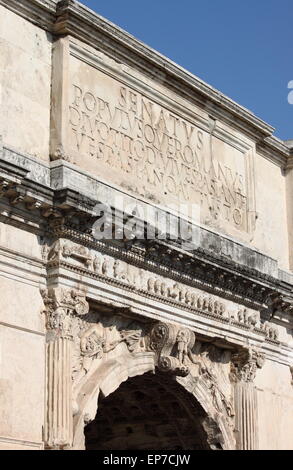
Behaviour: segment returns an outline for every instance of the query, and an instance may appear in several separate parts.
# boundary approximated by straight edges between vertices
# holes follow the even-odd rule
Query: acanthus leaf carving
[[[73,331],[72,333],[74,315],[83,316],[89,312],[89,306],[84,292],[73,289],[59,287],[57,288],[42,289],[41,293],[45,307],[44,313],[46,314],[46,324],[47,330],[54,330],[58,336],[69,337],[73,337]]]
[[[234,383],[238,381],[243,382],[253,382],[256,376],[257,370],[262,368],[264,364],[265,360],[265,356],[263,352],[257,350],[250,348],[234,353],[232,357],[231,368],[231,378]]]

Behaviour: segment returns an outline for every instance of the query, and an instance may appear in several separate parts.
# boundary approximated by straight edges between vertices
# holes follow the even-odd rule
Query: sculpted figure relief
[[[91,326],[81,337],[80,344],[81,355],[82,359],[82,365],[81,369],[79,373],[75,378],[75,382],[78,383],[81,378],[88,372],[91,366],[94,359],[102,359],[105,353],[109,352],[114,349],[122,340],[117,340],[107,344],[105,330],[101,323],[99,323]]]
[[[252,328],[260,325],[260,316],[259,312],[255,312],[255,313],[250,312],[246,309],[239,309],[236,318],[239,322],[244,324]]]
[[[221,302],[217,300],[210,296],[209,297],[200,295],[196,292],[186,288],[178,283],[174,283],[168,286],[168,284],[162,280],[151,277],[149,277],[147,281],[147,289],[150,294],[157,295],[168,298],[176,302],[183,303],[188,306],[215,315],[224,317],[226,312],[225,305]]]
[[[82,335],[80,344],[81,350],[83,356],[91,358],[91,357],[102,358],[104,353],[109,352],[115,348],[122,340],[116,340],[109,344],[106,343],[106,339],[105,332],[104,328],[101,323],[92,326]]]
[[[215,408],[220,412],[226,411],[226,412],[229,417],[233,417],[235,413],[233,405],[231,399],[226,398],[225,394],[223,392],[220,387],[219,383],[219,379],[215,373],[213,367],[208,368],[202,368],[202,377],[205,383],[211,394]]]
[[[141,351],[144,347],[141,330],[120,330],[115,326],[115,316],[113,319],[113,324],[107,327],[100,322],[91,325],[81,333],[80,340],[80,351],[81,365],[75,364],[73,372],[75,388],[92,367],[94,361],[99,360],[97,361],[103,360],[106,354],[116,349],[119,344],[124,343],[130,353]],[[77,360],[79,362],[78,357]]]
[[[170,287],[169,287],[168,291],[169,297],[170,297],[175,300],[179,300],[180,293],[180,289],[178,283],[177,283]]]
[[[93,262],[91,254],[89,249],[81,245],[71,242],[67,240],[63,240],[59,239],[59,240],[55,242],[49,251],[48,257],[48,261],[59,261],[63,259],[65,260],[71,258],[75,259],[80,262],[88,269],[93,269]]]
[[[115,260],[114,264],[113,273],[114,271],[114,276],[116,279],[124,281],[129,282],[127,267],[127,265],[118,260]]]
[[[102,263],[102,259],[98,256],[95,256],[93,262],[93,268],[96,273],[100,273]]]
[[[267,338],[274,341],[278,341],[279,337],[279,333],[276,327],[271,324],[270,322],[266,321],[261,327],[266,334]]]
[[[176,340],[178,350],[177,355],[178,359],[181,364],[185,364],[189,349],[190,335],[189,330],[183,329],[178,332]]]
[[[106,275],[106,276],[110,275],[110,271],[111,267],[110,260],[109,258],[104,258],[104,260],[102,266],[102,274]]]
[[[226,413],[228,417],[234,417],[234,405],[233,405],[231,384],[229,378],[228,371],[225,372],[224,364],[230,363],[230,354],[224,350],[218,348],[212,344],[206,345],[203,343],[200,348],[198,353],[196,356],[200,364],[199,372],[199,376],[202,380],[205,386],[211,395],[214,406],[219,413]]]
[[[152,330],[150,336],[150,347],[158,354],[157,363],[160,370],[180,376],[186,376],[190,374],[200,380],[207,393],[210,395],[212,403],[218,413],[224,413],[230,418],[234,416],[234,409],[230,394],[225,390],[224,383],[224,372],[218,373],[213,361],[217,361],[220,365],[223,358],[223,352],[211,344],[201,352],[194,354],[193,349],[197,342],[197,350],[201,351],[201,344],[196,341],[195,335],[191,330],[174,325],[163,323],[158,323]],[[225,381],[226,387],[231,391],[231,385],[227,374]],[[195,364],[198,368],[192,368]]]

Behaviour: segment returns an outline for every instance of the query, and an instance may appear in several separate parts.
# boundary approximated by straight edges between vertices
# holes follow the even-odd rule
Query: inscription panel
[[[163,106],[139,91],[99,70],[71,56],[70,63],[70,91],[68,113],[69,143],[70,157],[77,164],[110,183],[116,184],[129,192],[155,203],[172,208],[184,203],[189,215],[200,214],[200,219],[196,221],[224,230],[229,233],[248,232],[249,228],[248,220],[249,204],[248,158],[246,154],[213,135],[217,123],[213,121],[208,132]],[[193,213],[191,207],[197,208]]]

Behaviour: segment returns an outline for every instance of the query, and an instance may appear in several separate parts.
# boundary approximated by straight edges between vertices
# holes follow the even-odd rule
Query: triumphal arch
[[[293,349],[293,262],[292,239],[293,207],[292,144],[273,137],[274,129],[246,109],[74,0],[0,0],[1,71],[0,164],[0,447],[4,449],[93,449],[116,450],[141,449],[212,449],[216,450],[293,449],[293,392],[292,383]]]

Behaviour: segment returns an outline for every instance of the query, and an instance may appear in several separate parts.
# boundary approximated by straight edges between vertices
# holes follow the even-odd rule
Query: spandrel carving
[[[227,413],[228,417],[233,417],[235,413],[234,410],[233,404],[231,399],[228,399],[221,389],[219,382],[219,379],[215,373],[212,367],[208,369],[202,369],[202,373],[201,377],[210,392],[212,397],[213,403],[218,412],[222,413],[225,412]]]
[[[218,413],[222,413],[229,418],[234,417],[234,408],[231,396],[231,384],[229,380],[229,372],[230,354],[226,351],[220,349],[213,345],[209,345],[197,341],[194,333],[190,330],[176,325],[164,323],[158,323],[153,328],[150,334],[150,348],[156,352],[157,356],[157,367],[164,372],[182,377],[191,376],[200,382],[209,395],[214,407]]]
[[[85,375],[91,370],[99,365],[102,361],[107,359],[108,354],[114,352],[118,346],[124,344],[126,349],[120,349],[118,354],[124,354],[127,350],[130,354],[144,351],[146,349],[145,342],[145,334],[141,326],[135,324],[135,329],[132,329],[132,321],[122,318],[117,315],[113,315],[108,319],[100,315],[94,315],[89,314],[87,320],[89,321],[84,320],[80,327],[79,335],[75,338],[74,359],[72,376],[74,383],[74,387],[76,388]],[[95,323],[92,323],[94,319]]]
[[[235,413],[233,404],[231,384],[229,378],[230,352],[217,347],[215,345],[206,343],[198,343],[190,355],[190,359],[194,363],[198,365],[197,373],[199,378],[209,392],[211,396],[213,404],[216,410],[221,413],[225,413],[229,418],[233,417]]]

